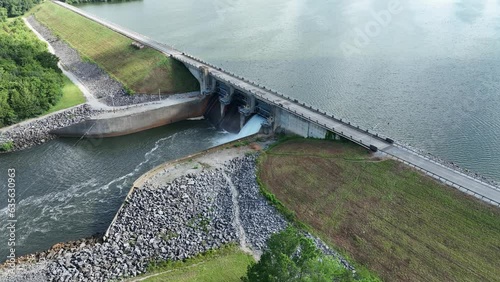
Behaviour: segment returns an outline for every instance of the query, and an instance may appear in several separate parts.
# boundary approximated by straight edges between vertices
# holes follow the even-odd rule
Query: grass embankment
[[[133,92],[138,93],[152,93],[157,94],[159,89],[161,93],[181,93],[199,90],[199,85],[197,81],[183,64],[164,55],[150,48],[138,50],[131,45],[132,40],[86,18],[50,2],[46,2],[35,8],[33,13],[38,20],[49,28],[58,36],[80,52],[84,58],[96,63]]]
[[[144,281],[148,282],[165,281],[216,282],[223,281],[232,282],[240,281],[240,278],[246,274],[247,266],[254,260],[251,256],[243,252],[236,246],[228,246],[195,258],[189,259],[184,262],[176,262],[161,264],[151,267],[151,271],[144,275],[130,280],[133,281],[147,277]]]
[[[74,84],[72,82],[68,77],[64,76],[63,78],[64,82],[64,85],[62,89],[63,95],[60,100],[44,114],[48,114],[53,112],[71,107],[84,103],[86,100],[83,94],[79,88]]]
[[[361,148],[352,144],[329,141],[296,139],[283,142],[261,156],[259,172],[259,177],[264,189],[270,191],[287,208],[294,212],[298,221],[303,222],[346,255],[375,272],[386,281],[497,281],[500,276],[500,211],[458,191],[443,185],[395,161],[389,160],[380,161]]]

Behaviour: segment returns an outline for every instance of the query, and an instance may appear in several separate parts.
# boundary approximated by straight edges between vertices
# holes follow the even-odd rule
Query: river
[[[389,5],[390,1],[316,0],[145,0],[108,4],[85,4],[79,8],[179,49],[372,130],[382,133],[500,181],[500,0],[400,1]],[[4,175],[9,167],[17,168],[18,226],[18,255],[47,248],[57,242],[81,238],[105,230],[134,180],[140,175],[160,163],[208,148],[234,137],[216,131],[203,121],[181,123],[132,135],[93,142],[62,138],[23,152],[0,155],[0,170]],[[5,257],[6,248],[0,247],[0,262]],[[6,203],[1,202],[0,214],[6,214]],[[2,230],[1,246],[6,246],[6,235]],[[5,195],[6,183],[0,183],[1,193]],[[2,215],[0,226],[4,231],[6,220]]]

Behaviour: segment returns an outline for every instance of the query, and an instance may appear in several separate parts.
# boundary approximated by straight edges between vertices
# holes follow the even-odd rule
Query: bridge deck
[[[134,40],[161,52],[195,68],[202,66],[206,67],[211,75],[219,80],[230,84],[239,89],[253,94],[259,99],[302,117],[320,126],[330,130],[368,149],[371,145],[375,146],[384,153],[393,158],[406,163],[428,174],[468,193],[495,205],[500,206],[500,188],[496,187],[472,178],[460,172],[444,166],[415,153],[393,144],[388,143],[373,134],[355,127],[304,105],[298,103],[289,98],[266,89],[214,66],[205,63],[167,45],[156,41],[142,35],[96,17],[63,2],[54,1],[58,4]]]

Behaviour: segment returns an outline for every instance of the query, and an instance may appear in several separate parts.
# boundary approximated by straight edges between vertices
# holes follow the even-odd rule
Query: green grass
[[[148,282],[165,281],[188,281],[193,282],[198,281],[202,282],[235,281],[240,281],[240,278],[246,274],[247,266],[253,262],[253,258],[249,255],[243,252],[236,246],[228,246],[207,254],[181,262],[164,263],[157,266],[151,267],[149,272],[142,276],[129,280],[134,281],[138,278],[150,277],[144,280]],[[157,274],[157,276],[150,276]]]
[[[294,139],[282,143],[272,148],[261,156],[258,175],[264,190],[268,190],[296,220],[303,223],[344,254],[388,281],[496,281],[500,275],[500,210],[433,180],[395,161],[377,159],[365,150],[350,143],[316,140]]]
[[[63,76],[64,84],[62,91],[63,91],[63,95],[56,105],[51,107],[45,114],[48,114],[60,110],[75,106],[84,103],[86,100],[83,94],[78,87],[74,84],[72,82],[67,76]]]
[[[197,81],[183,64],[164,55],[150,48],[138,50],[131,46],[132,40],[96,23],[51,2],[46,2],[34,9],[33,13],[38,20],[52,30],[56,35],[76,49],[86,59],[96,63],[133,92],[138,93],[162,93],[179,93],[199,90],[199,85]]]

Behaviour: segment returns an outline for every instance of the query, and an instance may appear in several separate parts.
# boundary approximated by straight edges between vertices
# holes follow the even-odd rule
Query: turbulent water
[[[6,198],[7,190],[6,174],[8,168],[15,168],[17,172],[16,178],[17,222],[16,251],[18,255],[47,249],[55,243],[87,237],[99,232],[105,231],[135,180],[143,173],[164,162],[181,157],[258,132],[262,118],[254,117],[245,126],[240,135],[217,131],[204,121],[183,122],[127,136],[96,140],[59,139],[29,150],[15,153],[0,155],[0,170],[2,174],[0,210],[0,261],[5,260],[7,253],[7,202]]]
[[[380,132],[500,181],[500,52],[500,0],[418,0],[414,1],[392,0],[200,0],[144,0],[114,4],[93,4],[80,6],[84,10],[165,43],[294,97],[367,128]]]

